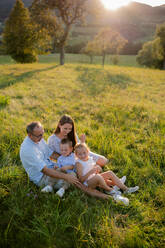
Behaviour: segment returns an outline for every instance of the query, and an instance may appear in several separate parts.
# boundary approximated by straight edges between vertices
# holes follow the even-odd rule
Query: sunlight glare
[[[105,7],[106,8],[111,10],[115,10],[121,7],[130,3],[132,1],[130,0],[101,0],[103,4]]]

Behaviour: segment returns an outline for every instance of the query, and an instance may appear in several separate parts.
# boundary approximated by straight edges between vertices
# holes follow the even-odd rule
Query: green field
[[[165,75],[164,71],[132,67],[126,67],[128,61],[123,62],[125,66],[106,66],[75,63],[60,66],[54,62],[54,56],[40,57],[40,63],[19,65],[11,62],[9,57],[1,57],[0,74],[0,196],[0,247],[15,248],[25,247],[36,248],[115,248],[119,247],[126,248],[163,248],[165,241],[165,227],[164,223],[165,209],[165,185],[164,181],[165,169]],[[76,122],[77,134],[86,133],[87,143],[92,150],[107,157],[110,162],[103,170],[111,169],[120,177],[126,174],[127,178],[126,184],[130,186],[139,185],[140,190],[128,196],[131,204],[127,207],[112,200],[106,201],[90,197],[72,186],[65,195],[63,199],[59,199],[55,194],[42,194],[39,189],[29,181],[21,165],[19,157],[19,147],[26,135],[25,130],[26,124],[33,120],[40,120],[45,128],[45,140],[52,133],[60,117],[64,113],[70,114]]]
[[[90,60],[88,56],[81,54],[66,54],[65,57],[65,62],[68,63],[90,63]],[[141,66],[137,64],[136,60],[136,56],[132,55],[120,55],[119,60],[119,66],[128,66],[139,67]],[[46,55],[41,55],[40,54],[38,63],[59,63],[59,54],[50,54]],[[14,60],[9,56],[0,56],[0,64],[15,64]],[[102,57],[100,56],[95,56],[93,60],[93,64],[102,64]],[[112,57],[113,56],[109,55],[107,56],[106,57],[105,64],[110,65],[112,65]]]

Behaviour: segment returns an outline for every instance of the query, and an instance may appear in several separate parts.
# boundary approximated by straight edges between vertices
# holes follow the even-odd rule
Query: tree
[[[91,65],[93,62],[93,58],[95,54],[96,56],[96,49],[95,45],[96,45],[94,41],[89,41],[85,47],[81,50],[81,53],[86,54],[88,57],[89,55],[90,61]]]
[[[139,64],[147,66],[153,68],[165,69],[165,24],[160,24],[162,25],[158,25],[156,29],[155,38],[153,41],[145,42],[142,48],[139,52],[137,57],[137,61]]]
[[[159,38],[155,39],[155,40],[144,43],[144,44],[142,48],[139,52],[136,59],[139,64],[142,65],[152,68],[160,68],[161,70],[163,63],[162,48],[160,44],[160,40]]]
[[[102,55],[102,63],[104,67],[105,59],[107,54],[119,54],[120,51],[124,46],[127,42],[119,33],[115,31],[110,28],[105,28],[101,30],[100,31],[96,36],[94,39],[95,48],[98,54]]]
[[[17,0],[5,24],[5,26],[3,36],[3,42],[6,48],[6,50],[7,54],[11,55],[12,58],[18,62],[23,63],[29,63],[33,62],[37,60],[36,53],[36,36],[32,25],[31,22],[28,9],[24,7],[22,0]]]
[[[158,25],[156,31],[156,38],[157,36],[160,40],[160,46],[162,51],[161,55],[162,53],[163,61],[163,68],[165,71],[165,22],[164,24]]]
[[[47,29],[48,34],[52,37],[54,44],[55,48],[57,46],[60,51],[60,64],[63,65],[64,63],[64,56],[65,54],[64,49],[72,26],[77,23],[82,21],[87,11],[88,6],[87,5],[88,0],[34,0],[34,1],[30,9],[33,19],[38,25],[40,30],[44,29],[45,33]]]

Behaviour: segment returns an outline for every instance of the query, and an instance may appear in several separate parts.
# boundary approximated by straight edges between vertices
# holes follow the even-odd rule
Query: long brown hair
[[[72,143],[73,149],[77,142],[75,131],[75,127],[73,119],[72,120],[71,116],[65,114],[65,115],[62,116],[59,121],[57,127],[54,132],[54,134],[58,134],[60,133],[60,129],[59,125],[63,126],[65,124],[71,124],[72,126],[72,130],[70,133],[69,132],[67,136],[70,141],[72,141]]]

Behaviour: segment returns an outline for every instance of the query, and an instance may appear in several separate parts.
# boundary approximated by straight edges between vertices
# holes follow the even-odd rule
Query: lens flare
[[[123,6],[127,5],[132,1],[130,0],[101,0],[103,4],[105,7],[106,8],[111,10],[115,10]]]

